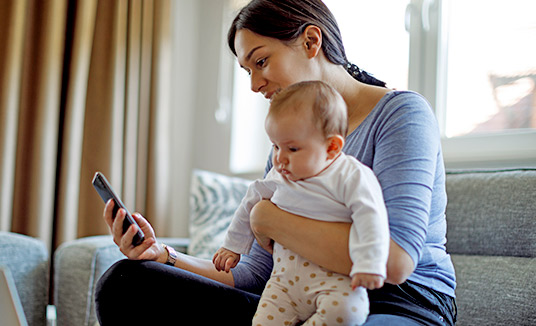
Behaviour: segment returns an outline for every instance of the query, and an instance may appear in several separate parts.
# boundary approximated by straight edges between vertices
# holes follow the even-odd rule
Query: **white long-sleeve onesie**
[[[225,239],[223,247],[239,254],[248,254],[255,239],[250,227],[250,213],[253,206],[262,199],[269,199],[281,209],[294,214],[318,220],[337,222],[352,222],[349,245],[350,254],[353,264],[350,276],[359,273],[379,274],[386,278],[386,266],[389,244],[389,230],[386,210],[381,188],[377,179],[372,170],[353,157],[341,153],[337,159],[327,168],[318,175],[304,180],[293,182],[286,179],[273,169],[267,174],[265,179],[255,181],[250,187],[236,212]]]

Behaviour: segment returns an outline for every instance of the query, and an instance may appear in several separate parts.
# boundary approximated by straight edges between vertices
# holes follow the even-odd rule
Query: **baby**
[[[359,325],[365,322],[369,311],[368,296],[364,285],[370,288],[381,287],[385,278],[389,244],[389,235],[387,214],[381,188],[372,170],[351,156],[346,156],[342,151],[347,131],[347,114],[345,101],[336,90],[321,81],[310,81],[296,84],[285,89],[273,99],[265,123],[265,129],[273,144],[272,160],[273,167],[263,180],[257,180],[249,188],[231,223],[223,245],[214,256],[213,261],[217,269],[229,272],[238,262],[241,254],[248,254],[255,237],[250,229],[249,215],[254,205],[264,199],[269,199],[281,209],[305,217],[325,221],[353,223],[350,232],[349,251],[353,263],[350,277],[330,271],[307,260],[276,243],[273,247],[274,269],[262,295],[252,325],[294,325],[305,320],[304,325]]]

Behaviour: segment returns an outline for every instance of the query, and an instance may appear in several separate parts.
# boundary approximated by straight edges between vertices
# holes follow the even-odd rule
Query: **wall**
[[[157,230],[157,236],[178,236],[183,237],[188,235],[189,193],[191,171],[195,168],[229,174],[230,130],[230,106],[227,102],[231,95],[232,75],[230,74],[234,58],[227,48],[225,37],[232,13],[227,8],[228,1],[218,0],[178,0],[172,2],[173,28],[172,60],[171,103],[172,107],[171,128],[172,147],[170,155],[173,174],[169,176],[172,181],[170,210],[172,214],[168,230]],[[219,109],[222,118],[219,123],[215,117],[215,113]]]
[[[188,199],[191,167],[193,163],[192,156],[192,127],[194,116],[196,85],[197,81],[196,74],[197,59],[198,9],[197,0],[179,0],[172,2],[173,41],[172,46],[172,72],[170,104],[172,106],[170,124],[171,124],[170,133],[172,147],[170,150],[171,170],[173,174],[169,176],[171,180],[170,210],[171,214],[168,230],[155,230],[158,236],[171,236],[184,237],[188,236]]]
[[[195,113],[193,138],[194,150],[194,167],[226,174],[229,172],[230,134],[231,130],[229,104],[227,100],[230,96],[232,81],[231,71],[233,58],[226,45],[226,34],[228,23],[223,21],[226,8],[226,1],[216,0],[203,0],[199,2],[200,19],[199,23],[198,56],[198,66],[197,99]],[[218,122],[215,114],[219,110],[220,117]]]

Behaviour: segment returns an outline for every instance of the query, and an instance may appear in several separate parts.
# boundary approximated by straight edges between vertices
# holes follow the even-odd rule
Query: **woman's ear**
[[[308,25],[303,33],[304,38],[303,45],[308,56],[310,58],[317,56],[321,48],[322,44],[322,33],[319,27],[312,25]]]
[[[339,135],[336,135],[328,137],[327,141],[328,145],[327,149],[328,159],[332,159],[336,157],[341,152],[344,145],[344,140],[342,136]]]

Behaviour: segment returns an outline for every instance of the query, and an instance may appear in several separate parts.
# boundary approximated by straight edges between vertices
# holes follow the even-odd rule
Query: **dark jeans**
[[[368,291],[370,303],[370,314],[365,326],[396,325],[455,325],[457,313],[457,309],[455,299],[445,294],[432,290],[425,286],[409,281],[399,285],[385,284],[382,288],[372,291]]]
[[[236,289],[180,269],[154,262],[122,260],[113,265],[101,278],[97,284],[95,301],[98,319],[102,326],[115,325],[223,325],[229,324],[238,325],[250,325],[260,297],[261,296]],[[366,322],[366,326],[379,325],[453,325],[455,318],[455,304],[453,299],[441,293],[437,293],[417,284],[407,282],[399,286],[387,284],[381,289],[369,292],[371,303],[371,314]]]

